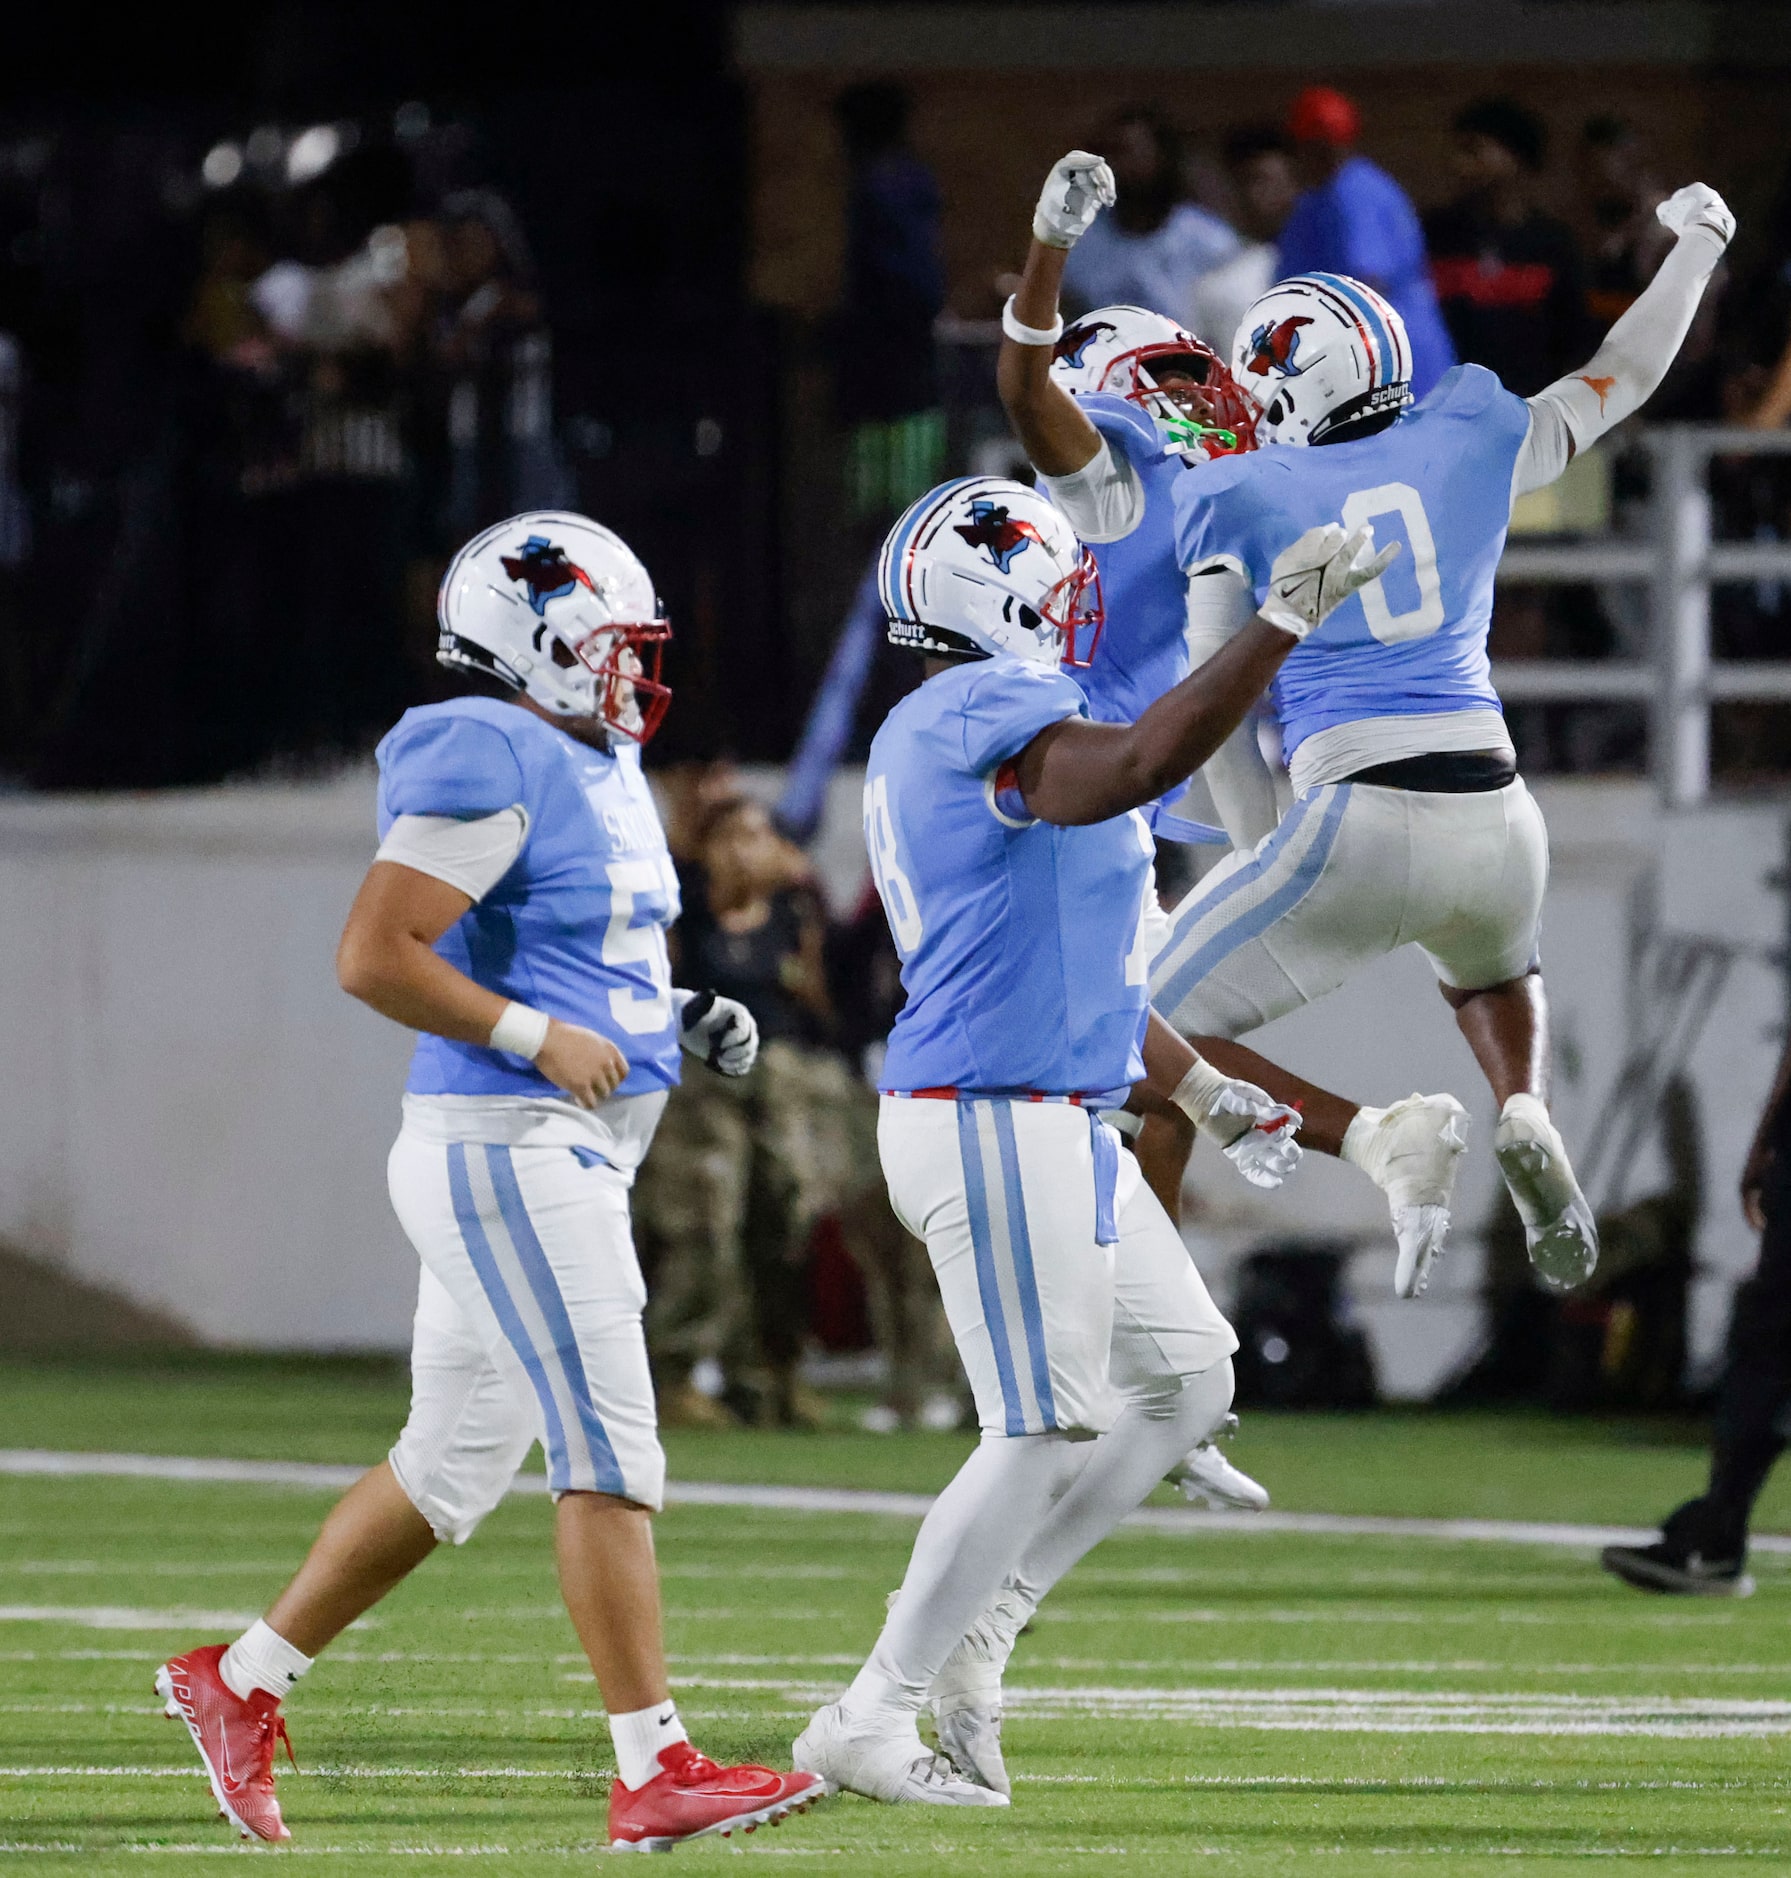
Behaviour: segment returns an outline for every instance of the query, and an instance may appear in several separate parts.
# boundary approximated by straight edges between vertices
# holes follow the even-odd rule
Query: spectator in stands
[[[852,430],[852,508],[881,528],[889,515],[926,490],[942,468],[944,436],[933,326],[945,305],[945,280],[939,240],[940,198],[936,176],[909,143],[910,99],[899,86],[879,81],[854,84],[839,95],[834,107],[848,165],[845,274],[836,352],[836,393],[839,418]]]
[[[1243,313],[1281,274],[1277,241],[1299,194],[1291,143],[1273,126],[1250,126],[1228,133],[1222,151],[1234,194],[1234,219],[1244,245],[1197,281],[1188,322],[1194,332],[1226,359]]]
[[[1422,224],[1407,194],[1393,178],[1354,149],[1360,133],[1360,117],[1354,102],[1337,90],[1316,86],[1303,90],[1294,103],[1287,123],[1306,187],[1278,240],[1282,275],[1327,271],[1358,277],[1387,296],[1405,319],[1413,351],[1412,390],[1421,399],[1456,361],[1453,346],[1439,310],[1428,270]]]
[[[1180,141],[1169,122],[1147,106],[1128,106],[1115,113],[1097,134],[1093,145],[1109,162],[1118,189],[1116,206],[1102,213],[1070,253],[1063,284],[1066,301],[1083,309],[1110,304],[1137,304],[1182,322],[1190,318],[1196,286],[1202,277],[1237,252],[1242,244],[1238,235],[1214,214],[1186,200]]]
[[[1507,98],[1488,98],[1468,105],[1453,121],[1456,172],[1463,185],[1462,194],[1427,217],[1424,225],[1437,295],[1459,357],[1492,369],[1510,391],[1529,397],[1581,363],[1590,349],[1586,325],[1583,262],[1578,243],[1568,224],[1538,208],[1531,185],[1544,166],[1546,132],[1537,114]]]
[[[693,1066],[668,1102],[652,1170],[639,1175],[637,1221],[652,1276],[646,1323],[665,1418],[675,1425],[720,1425],[735,1413],[752,1422],[786,1427],[812,1425],[820,1412],[797,1376],[808,1322],[808,1243],[815,1220],[838,1203],[851,1177],[844,1120],[852,1076],[831,1043],[832,1011],[826,986],[824,917],[802,853],[776,834],[763,807],[743,795],[712,804],[697,842],[701,882],[676,932],[680,981],[738,999],[754,1011],[762,1041],[758,1062],[746,1077],[730,1079]],[[699,1368],[722,1373],[726,1406],[697,1387]]]

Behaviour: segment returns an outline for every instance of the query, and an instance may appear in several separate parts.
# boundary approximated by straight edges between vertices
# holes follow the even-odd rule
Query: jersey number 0
[[[1445,614],[1433,532],[1419,492],[1407,483],[1394,482],[1350,494],[1342,508],[1342,524],[1350,532],[1380,516],[1396,514],[1404,524],[1419,597],[1418,607],[1394,614],[1388,603],[1384,579],[1377,579],[1360,590],[1360,601],[1371,634],[1384,645],[1430,637],[1443,626]]]

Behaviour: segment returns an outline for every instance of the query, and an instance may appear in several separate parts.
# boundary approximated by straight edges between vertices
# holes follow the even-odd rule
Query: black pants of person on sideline
[[[1703,1499],[1682,1511],[1696,1515],[1708,1556],[1737,1556],[1744,1545],[1754,1503],[1791,1432],[1791,1170],[1776,1172],[1761,1194],[1765,1223],[1756,1273],[1737,1289],[1727,1341],[1726,1362],[1715,1411],[1710,1485]],[[1791,1150],[1789,1141],[1780,1151],[1781,1169]]]

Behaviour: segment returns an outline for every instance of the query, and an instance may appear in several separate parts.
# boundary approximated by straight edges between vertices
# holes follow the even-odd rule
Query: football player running
[[[1152,840],[1138,809],[1182,781],[1235,725],[1303,635],[1388,561],[1370,554],[1368,530],[1316,527],[1280,552],[1259,616],[1132,724],[1096,723],[1060,659],[1084,654],[1102,622],[1095,568],[1061,514],[1023,484],[978,477],[940,486],[911,507],[885,541],[877,574],[891,639],[924,655],[925,682],[891,712],[873,742],[864,793],[865,835],[908,992],[885,1058],[878,1146],[895,1213],[927,1246],[977,1407],[982,1442],[927,1515],[881,1638],[844,1697],[817,1711],[793,1747],[795,1765],[878,1800],[968,1805],[1007,1803],[998,1752],[975,1759],[949,1701],[939,1699],[941,1742],[974,1777],[923,1745],[916,1722],[947,1659],[998,1596],[1002,1613],[1030,1607],[1220,1421],[1231,1402],[1234,1334],[1211,1302],[1173,1224],[1099,1110],[1128,1101],[1184,1113],[1262,1184],[1275,1184],[1292,1165],[1298,1117],[1254,1087],[1219,1075],[1149,1011],[1145,949]]]
[[[1108,624],[1087,670],[1077,674],[1096,719],[1131,719],[1216,647],[1234,620],[1222,610],[1216,638],[1202,608],[1194,605],[1176,552],[1176,501],[1197,501],[1213,470],[1256,448],[1257,409],[1223,361],[1192,335],[1160,315],[1129,307],[1098,308],[1064,331],[1057,297],[1068,251],[1115,192],[1106,164],[1086,152],[1072,152],[1053,167],[1039,202],[1021,286],[1006,308],[999,371],[1003,403],[1047,493],[1092,550],[1102,581]],[[1385,1109],[1367,1107],[1310,1084],[1219,1033],[1199,1043],[1218,1068],[1250,1079],[1303,1112],[1302,1145],[1350,1161],[1375,1180],[1387,1197],[1403,1272],[1422,1268],[1447,1233],[1454,1178],[1465,1139],[1462,1107],[1451,1095],[1414,1096]],[[1256,750],[1254,723],[1246,722],[1214,752],[1203,770],[1227,833],[1239,849],[1251,849],[1275,828],[1278,812],[1274,783]],[[1192,1136],[1178,1116],[1145,1120],[1136,1148],[1158,1195],[1173,1213]],[[1159,806],[1148,811],[1158,837],[1179,840],[1221,837]],[[1168,936],[1167,914],[1154,919],[1149,944],[1153,958]]]
[[[1548,1289],[1566,1292],[1588,1280],[1598,1260],[1597,1227],[1548,1110],[1549,1038],[1538,941],[1549,854],[1542,817],[1519,775],[1486,654],[1495,576],[1514,500],[1558,478],[1571,459],[1644,404],[1672,364],[1735,223],[1715,191],[1693,183],[1657,208],[1676,240],[1652,281],[1583,368],[1523,400],[1476,364],[1454,367],[1418,405],[1411,404],[1409,346],[1398,312],[1362,283],[1325,273],[1279,282],[1249,310],[1233,346],[1233,372],[1259,405],[1257,453],[1218,464],[1175,496],[1177,557],[1189,576],[1191,619],[1215,642],[1267,592],[1279,543],[1323,519],[1382,528],[1410,550],[1384,580],[1347,602],[1283,665],[1273,689],[1295,800],[1272,834],[1207,875],[1173,912],[1171,934],[1152,960],[1152,999],[1184,1035],[1236,1037],[1327,993],[1369,961],[1410,942],[1421,946],[1500,1107],[1493,1152],[1524,1226],[1531,1263]],[[1423,1286],[1428,1258],[1399,1269],[1402,1295]],[[1116,486],[1103,496],[1110,516],[1126,505]]]
[[[502,1498],[535,1439],[546,1451],[561,1591],[607,1708],[619,1773],[611,1792],[607,1835],[616,1849],[663,1850],[687,1838],[771,1824],[825,1795],[817,1775],[715,1765],[691,1746],[668,1690],[651,1524],[665,1481],[641,1321],[644,1291],[629,1228],[629,1189],[687,1049],[726,1075],[746,1074],[757,1050],[756,1024],[741,1004],[671,987],[663,932],[679,911],[676,880],[638,755],[670,699],[657,674],[667,628],[646,569],[616,535],[579,515],[526,514],[485,531],[457,554],[441,587],[439,660],[502,695],[464,697],[408,711],[379,747],[379,850],[350,912],[336,961],[343,989],[419,1035],[388,1171],[392,1203],[421,1260],[409,1419],[387,1459],[364,1475],[330,1513],[297,1576],[238,1641],[185,1651],[156,1674],[169,1716],[186,1720],[221,1810],[246,1838],[289,1839],[274,1789],[274,1747],[287,1739],[281,1701],[323,1648],[443,1543],[463,1544]]]

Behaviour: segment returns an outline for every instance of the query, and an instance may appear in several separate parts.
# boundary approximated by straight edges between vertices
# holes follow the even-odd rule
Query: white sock
[[[689,1739],[674,1702],[668,1697],[665,1701],[637,1711],[610,1714],[608,1720],[617,1759],[618,1774],[624,1786],[634,1792],[663,1772],[658,1757],[664,1748]]]
[[[1340,1149],[1340,1159],[1365,1171],[1370,1171],[1365,1157],[1368,1151],[1369,1143],[1387,1110],[1365,1106],[1360,1106],[1346,1129]]]
[[[1065,1467],[1079,1445],[1056,1433],[1036,1436],[986,1436],[925,1516],[903,1583],[875,1647],[843,1700],[857,1714],[884,1709],[895,1719],[920,1712],[935,1674],[975,1620],[993,1602],[1006,1575],[1062,1488]]]
[[[313,1659],[306,1657],[262,1620],[258,1619],[227,1649],[220,1663],[220,1677],[238,1698],[246,1700],[254,1690],[261,1690],[282,1700],[297,1680],[312,1666]]]
[[[1211,1433],[1230,1406],[1234,1387],[1232,1366],[1228,1357],[1171,1392],[1131,1394],[1116,1424],[1096,1442],[1075,1479],[1037,1527],[1008,1580],[1004,1611],[1014,1635],[1055,1583],[1138,1506],[1175,1463]]]

